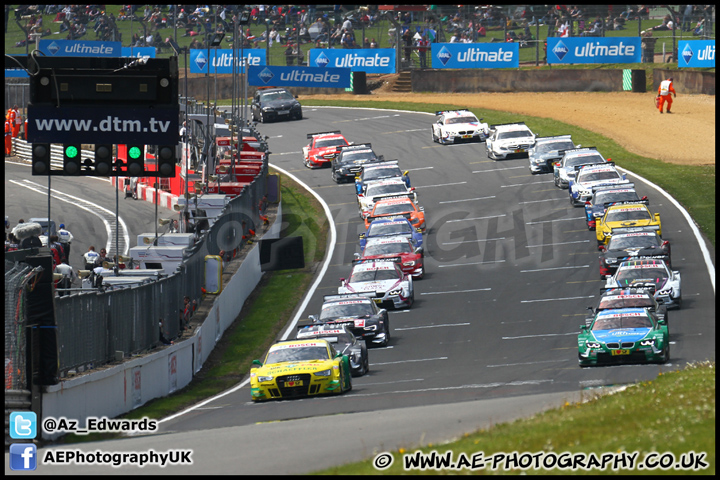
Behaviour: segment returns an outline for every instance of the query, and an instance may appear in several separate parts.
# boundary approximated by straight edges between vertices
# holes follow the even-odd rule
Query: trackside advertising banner
[[[209,73],[228,74],[233,74],[233,64],[237,65],[235,68],[238,73],[244,73],[244,65],[253,66],[266,65],[266,49],[244,49],[242,52],[244,58],[234,57],[233,49],[211,49],[208,56],[208,49],[191,49],[189,61],[190,69],[190,73],[208,73],[209,67]],[[241,54],[240,49],[236,53]]]
[[[641,63],[641,37],[561,37],[548,37],[547,42],[547,64],[583,64],[606,63]]]
[[[389,48],[382,49],[311,49],[309,52],[309,60],[308,65],[312,67],[331,68],[349,68],[353,71],[363,71],[367,73],[396,73],[396,58],[395,49]]]
[[[431,45],[432,69],[491,68],[519,68],[519,43],[472,43],[468,44],[460,43],[433,43]]]
[[[296,67],[266,66],[250,66],[248,70],[248,79],[249,85],[256,86],[314,87],[327,88],[350,88],[351,84],[350,79],[351,69],[347,68]]]
[[[48,56],[99,57],[120,57],[122,48],[121,42],[99,41],[69,40],[39,40],[39,50]]]
[[[704,68],[715,68],[715,40],[694,40],[690,41],[678,41],[678,67],[683,68],[691,67]]]
[[[121,57],[132,57],[137,58],[145,56],[152,58],[156,58],[156,47],[122,47],[121,52]]]

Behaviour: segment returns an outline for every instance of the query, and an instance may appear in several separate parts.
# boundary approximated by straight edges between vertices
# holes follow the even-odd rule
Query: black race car
[[[655,291],[654,287],[639,287],[635,288],[619,288],[601,289],[601,296],[599,301],[597,307],[587,307],[593,317],[599,312],[603,310],[626,308],[648,308],[656,314],[659,319],[668,321],[667,306],[657,302],[654,296]],[[592,320],[592,318],[587,318],[585,324]]]
[[[375,292],[367,295],[357,294],[324,295],[324,302],[319,316],[312,315],[306,320],[300,320],[297,326],[299,330],[308,326],[323,324],[334,326],[346,325],[357,338],[365,340],[368,346],[377,346],[384,347],[389,343],[390,335],[389,317],[386,309],[382,309],[370,298],[375,296]]]
[[[292,119],[302,119],[302,108],[300,103],[290,91],[284,88],[272,88],[268,89],[258,89],[251,103],[252,118],[263,123],[283,118]]]
[[[354,181],[356,174],[361,170],[363,165],[371,163],[375,163],[384,161],[384,155],[377,156],[372,149],[371,143],[363,143],[339,147],[339,154],[333,159],[331,167],[333,180],[337,183]]]
[[[634,184],[629,184],[596,186],[592,188],[593,195],[591,199],[584,204],[585,212],[588,230],[595,230],[597,219],[603,217],[608,207],[625,203],[629,203],[647,200],[646,196],[640,198],[634,189]]]
[[[669,241],[664,240],[654,231],[642,231],[622,234],[618,233],[611,237],[607,246],[603,245],[598,247],[600,251],[599,260],[600,278],[603,279],[608,275],[613,275],[622,261],[641,259],[653,259],[664,260],[670,269],[671,267],[671,250]]]
[[[337,352],[348,356],[351,369],[351,373],[354,377],[365,375],[369,370],[369,363],[367,347],[365,341],[355,337],[345,325],[338,326],[336,325],[324,324],[326,325],[315,325],[306,327],[297,332],[297,339],[305,339],[322,338],[331,343]]]

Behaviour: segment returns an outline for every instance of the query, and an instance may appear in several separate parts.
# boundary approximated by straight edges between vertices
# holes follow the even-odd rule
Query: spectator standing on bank
[[[691,23],[691,19],[693,11],[694,5],[686,5],[683,12],[682,23],[682,31],[688,32],[692,30]]]
[[[418,42],[418,52],[420,60],[420,68],[427,68],[427,59],[426,55],[427,49],[429,45],[429,42],[426,35],[423,35],[421,39]]]
[[[663,106],[667,101],[666,113],[672,113],[670,109],[673,102],[670,93],[676,98],[676,93],[672,83],[674,79],[671,77],[666,80],[662,81],[658,89],[658,95],[659,99],[658,104],[659,110],[662,115],[663,111]]]
[[[289,66],[293,66],[294,63],[293,46],[291,43],[288,43],[286,49],[284,53],[286,58],[286,65]]]
[[[60,224],[60,228],[57,233],[59,240],[63,247],[66,260],[70,258],[71,243],[74,238],[70,231],[65,229],[65,224]]]
[[[95,251],[95,246],[90,246],[87,252],[83,256],[85,263],[84,270],[91,270],[96,267],[96,262],[100,255]]]

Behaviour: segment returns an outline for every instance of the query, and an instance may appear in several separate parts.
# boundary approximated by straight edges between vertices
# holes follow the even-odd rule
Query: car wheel
[[[558,180],[559,180],[557,176],[554,176],[554,183],[556,187],[560,188]]]
[[[260,124],[261,123],[266,123],[267,121],[266,116],[261,112],[259,115]]]
[[[660,361],[658,362],[661,364],[667,363],[669,361],[670,357],[670,350],[669,341],[665,346],[664,351],[663,349],[663,354]]]
[[[434,128],[432,131],[432,138],[434,143],[439,143],[438,140],[438,138],[435,133]]]
[[[366,353],[366,355],[364,363],[363,375],[369,373],[369,358]]]
[[[300,112],[296,117],[297,120],[302,120],[303,116],[302,111],[300,111]]]

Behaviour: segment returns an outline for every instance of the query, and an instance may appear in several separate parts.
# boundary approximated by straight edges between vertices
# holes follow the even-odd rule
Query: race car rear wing
[[[358,297],[372,298],[376,297],[374,292],[366,292],[364,293],[342,294],[331,295],[327,295],[323,296],[323,302],[332,301],[337,300],[350,299]]]
[[[453,109],[449,110],[437,111],[436,110],[435,115],[440,115],[451,112],[459,112],[464,111],[469,112],[471,113],[469,109],[465,108],[461,108],[463,109]]]
[[[523,121],[521,122],[514,122],[499,124],[495,124],[489,125],[490,130],[491,129],[494,129],[495,127],[508,125],[525,125],[525,122]]]
[[[639,204],[648,205],[649,205],[649,200],[646,199],[642,200],[630,200],[626,201],[610,202],[603,203],[603,206],[606,208],[610,206]]]
[[[598,151],[599,154],[599,152],[596,147],[592,146],[594,147],[586,147],[573,149],[559,150],[558,152],[561,154],[572,153],[585,152],[594,151]]]
[[[642,284],[645,286],[640,286],[634,285],[631,287],[600,287],[600,294],[612,292],[613,290],[617,290],[618,292],[630,289],[634,289],[647,292],[654,295],[656,288],[656,284]]]
[[[371,143],[363,143],[357,144],[359,143],[353,143],[355,144],[348,145],[344,145],[338,146],[338,149],[341,150],[349,148],[357,149],[362,148],[368,148],[372,149]]]
[[[341,131],[337,130],[339,131],[318,132],[316,133],[311,133],[307,134],[307,139],[310,139],[314,137],[315,136],[324,135],[337,134],[341,134]]]
[[[615,167],[615,162],[605,162],[607,163],[598,164],[594,163],[586,164],[582,164],[574,166],[574,170],[577,172],[578,171],[582,168],[586,166],[611,166]]]
[[[540,136],[536,137],[536,141],[544,140],[557,139],[569,139],[573,136],[569,134],[567,135],[547,136],[540,137],[542,136]],[[560,153],[564,150],[559,150]]]
[[[611,235],[617,234],[628,233],[651,232],[655,232],[660,230],[660,226],[656,225],[647,225],[649,226],[631,227],[625,227],[611,228]]]
[[[351,261],[353,266],[360,264],[368,263],[385,262],[390,262],[400,264],[402,261],[401,257],[392,257],[394,258],[370,259],[355,259]]]
[[[634,189],[635,185],[634,183],[626,183],[622,184],[607,184],[595,185],[591,187],[593,194],[599,191],[618,189]]]

